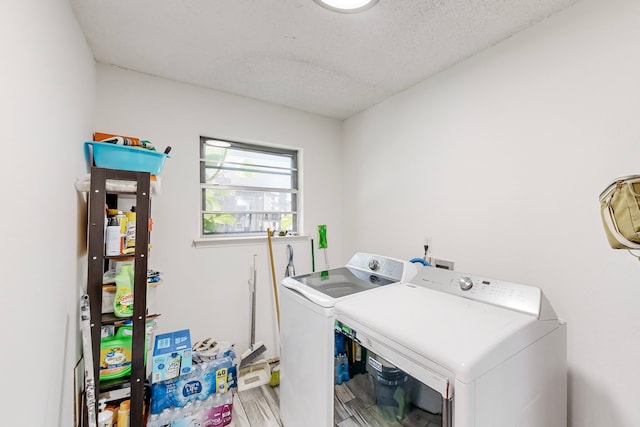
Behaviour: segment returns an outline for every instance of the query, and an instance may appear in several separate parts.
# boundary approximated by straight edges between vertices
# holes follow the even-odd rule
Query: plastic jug
[[[115,276],[116,290],[114,305],[114,315],[117,317],[131,317],[133,313],[134,292],[133,291],[133,270],[131,264],[125,264],[121,266],[120,272]]]
[[[101,340],[100,357],[100,380],[108,380],[118,378],[129,375],[131,371],[132,343],[133,328],[129,326],[123,326],[118,329],[115,336]]]

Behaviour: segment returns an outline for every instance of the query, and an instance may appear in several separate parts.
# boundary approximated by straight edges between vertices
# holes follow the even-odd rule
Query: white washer
[[[334,342],[334,307],[337,302],[347,300],[355,295],[362,295],[395,283],[410,280],[416,272],[416,268],[412,263],[383,256],[357,252],[345,267],[285,278],[279,287],[280,303],[280,335],[281,345],[280,368],[280,416],[284,427],[318,426],[327,427],[333,426]]]
[[[361,346],[389,362],[435,392],[442,412],[440,424],[427,424],[451,427],[565,427],[567,418],[566,323],[558,319],[553,309],[539,288],[425,266],[410,282],[387,286],[375,292],[362,294],[336,304],[336,325],[350,333]]]

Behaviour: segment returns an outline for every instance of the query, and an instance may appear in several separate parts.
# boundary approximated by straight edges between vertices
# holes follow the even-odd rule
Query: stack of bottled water
[[[230,391],[222,394],[218,393],[210,395],[207,399],[191,401],[183,407],[173,407],[164,409],[160,414],[152,414],[147,423],[146,427],[213,427],[224,426],[230,424],[231,420],[233,397],[232,392]]]
[[[236,356],[233,348],[229,347],[213,356],[201,359],[199,363],[194,364],[190,373],[168,380],[152,384],[151,413],[146,426],[151,427],[219,427],[231,424],[233,397],[233,389],[237,387],[237,380],[236,376],[237,364]]]

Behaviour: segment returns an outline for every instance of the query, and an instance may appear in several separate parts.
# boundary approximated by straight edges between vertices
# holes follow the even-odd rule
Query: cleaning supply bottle
[[[124,253],[124,249],[126,248],[126,242],[125,244],[127,229],[127,216],[123,212],[119,210],[115,217],[120,225],[120,254]]]
[[[135,248],[136,228],[136,215],[135,206],[132,206],[130,212],[124,212],[127,219],[127,224],[125,240],[125,248]]]
[[[106,234],[105,241],[106,248],[105,249],[105,254],[108,256],[120,255],[121,251],[121,239],[120,226],[118,222],[114,217],[110,217],[107,222],[108,222],[105,233]]]
[[[117,420],[117,427],[130,427],[130,400],[126,400],[121,403],[118,411]]]
[[[114,315],[117,317],[131,317],[133,314],[133,303],[134,299],[133,282],[133,270],[131,264],[125,264],[121,266],[120,271],[115,277],[116,291],[114,302]]]
[[[106,399],[99,399],[99,410],[97,422],[97,427],[112,427],[113,419],[113,414],[110,410],[106,410]]]
[[[132,361],[132,340],[133,330],[131,326],[121,326],[115,334],[115,335],[101,340],[100,351],[100,364],[99,377],[101,381],[114,379],[123,377],[130,374]]]

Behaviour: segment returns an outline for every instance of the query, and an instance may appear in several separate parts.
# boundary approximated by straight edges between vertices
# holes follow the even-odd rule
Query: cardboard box
[[[155,383],[179,377],[190,373],[192,366],[192,349],[189,329],[182,330],[158,335],[155,338],[152,367],[151,383]]]
[[[140,145],[140,140],[141,139],[122,135],[111,134],[109,133],[94,132],[93,136],[94,140],[95,141],[99,142],[115,137],[121,137],[131,142],[132,143],[128,145]]]

